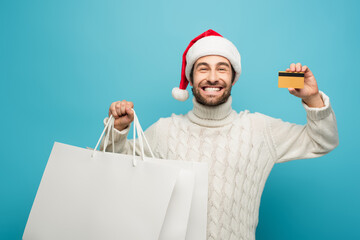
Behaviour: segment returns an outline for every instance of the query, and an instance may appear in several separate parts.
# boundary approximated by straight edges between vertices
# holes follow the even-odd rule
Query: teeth
[[[220,91],[220,88],[208,88],[210,87],[203,89],[206,91]]]

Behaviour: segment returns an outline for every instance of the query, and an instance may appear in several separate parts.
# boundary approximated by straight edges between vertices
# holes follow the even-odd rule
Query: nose
[[[210,70],[212,71],[209,71],[208,81],[212,82],[216,82],[217,80],[217,74],[215,70]]]

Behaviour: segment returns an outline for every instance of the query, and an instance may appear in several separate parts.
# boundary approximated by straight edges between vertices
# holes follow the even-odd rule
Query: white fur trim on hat
[[[198,40],[189,50],[186,56],[186,63],[187,61],[185,72],[187,79],[190,79],[190,74],[193,66],[196,61],[201,57],[211,55],[218,55],[227,58],[230,62],[236,73],[235,77],[234,82],[236,82],[240,76],[241,72],[241,61],[240,54],[237,49],[235,45],[227,39],[223,37],[217,36],[209,36]]]
[[[172,92],[172,96],[177,100],[182,101],[186,101],[188,99],[189,95],[188,91],[186,90],[178,89],[180,88],[176,87],[174,88],[173,88]]]

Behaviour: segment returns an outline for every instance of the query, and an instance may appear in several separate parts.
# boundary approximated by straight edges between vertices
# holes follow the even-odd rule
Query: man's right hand
[[[120,131],[128,127],[134,119],[134,114],[133,109],[134,105],[133,102],[129,102],[125,100],[121,101],[117,101],[112,103],[109,109],[109,118],[112,114],[115,120],[114,123],[114,127],[118,130]]]

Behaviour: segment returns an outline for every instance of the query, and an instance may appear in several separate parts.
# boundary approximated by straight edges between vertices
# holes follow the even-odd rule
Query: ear
[[[193,86],[192,80],[189,80],[189,84],[192,88]]]

